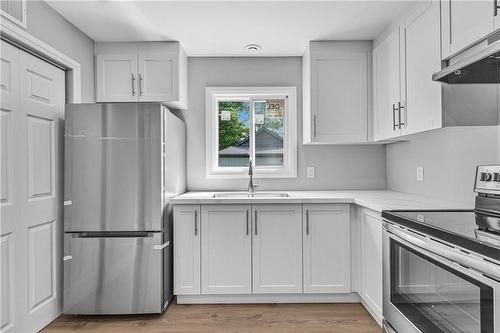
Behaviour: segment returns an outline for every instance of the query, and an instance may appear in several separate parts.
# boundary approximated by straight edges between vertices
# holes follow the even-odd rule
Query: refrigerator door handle
[[[153,248],[155,250],[161,250],[170,245],[170,241],[168,241],[160,245],[154,245]]]

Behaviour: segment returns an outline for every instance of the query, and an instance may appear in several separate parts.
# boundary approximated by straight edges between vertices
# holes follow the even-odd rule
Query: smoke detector
[[[260,45],[256,44],[249,44],[245,46],[245,49],[251,54],[255,54],[261,51],[262,47]]]

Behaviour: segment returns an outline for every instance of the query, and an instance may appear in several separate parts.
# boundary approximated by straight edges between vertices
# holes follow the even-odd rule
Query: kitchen
[[[500,188],[499,25],[497,1],[172,1],[2,1],[1,34],[1,240],[1,332],[65,331],[120,332],[497,332],[500,328]]]

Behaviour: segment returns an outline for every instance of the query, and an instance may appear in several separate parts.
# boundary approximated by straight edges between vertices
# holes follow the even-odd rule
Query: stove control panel
[[[487,166],[478,166],[477,168],[475,184],[475,192],[483,193],[496,194],[500,195],[500,165],[489,165]]]

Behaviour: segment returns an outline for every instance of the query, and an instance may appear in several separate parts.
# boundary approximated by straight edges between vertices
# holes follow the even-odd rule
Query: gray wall
[[[81,94],[82,102],[94,102],[94,41],[69,22],[47,4],[43,1],[27,1],[27,31],[32,35],[53,47],[81,64],[82,78],[81,86],[82,90]]]
[[[474,196],[473,190],[475,167],[480,164],[500,164],[500,127],[496,126],[484,127],[450,127],[427,132],[411,136],[408,142],[403,142],[387,145],[386,149],[387,159],[387,184],[389,190],[400,191],[450,199],[465,202],[472,205]],[[424,182],[416,181],[416,166],[424,166]]]
[[[257,180],[261,189],[274,190],[282,189],[293,190],[313,189],[318,190],[353,189],[384,189],[386,185],[386,162],[385,147],[378,146],[302,146],[302,128],[301,57],[271,58],[189,58],[189,110],[183,112],[187,126],[187,173],[189,190],[245,190],[248,183],[248,179],[208,180],[205,176],[205,86],[296,86],[298,91],[298,179],[269,179]],[[305,178],[307,166],[316,166],[316,178],[310,179]]]

